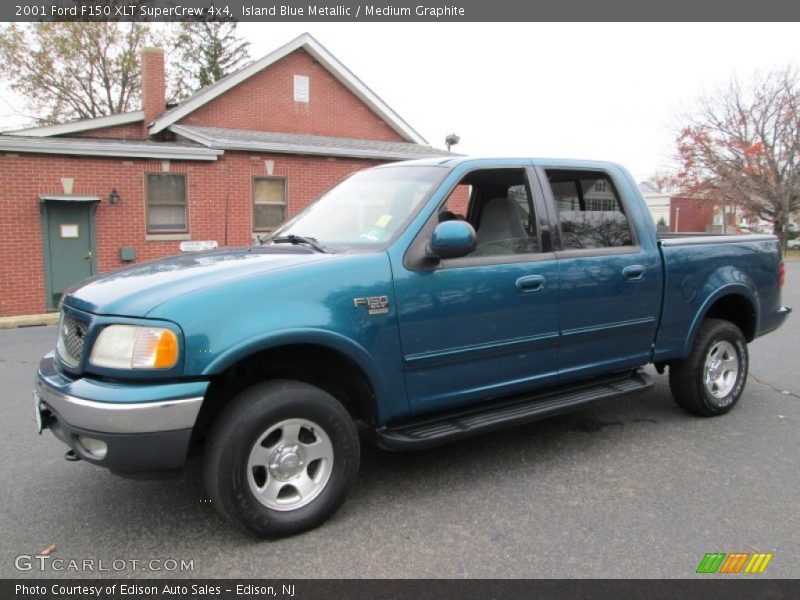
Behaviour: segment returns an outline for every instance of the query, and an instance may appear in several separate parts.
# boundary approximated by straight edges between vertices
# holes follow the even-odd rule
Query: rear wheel
[[[749,362],[746,341],[740,329],[731,322],[718,319],[706,319],[699,326],[690,355],[686,359],[670,363],[669,381],[673,397],[680,406],[691,413],[703,416],[715,416],[728,413],[738,401],[746,384]]]
[[[212,503],[227,520],[259,536],[274,537],[294,534],[316,527],[332,515],[343,502],[357,475],[360,450],[356,428],[346,409],[328,393],[311,385],[294,381],[273,381],[256,385],[239,394],[221,414],[211,430],[204,458],[204,479]]]

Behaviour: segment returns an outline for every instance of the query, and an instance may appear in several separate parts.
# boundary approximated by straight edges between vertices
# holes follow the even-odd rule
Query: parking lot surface
[[[258,541],[225,525],[205,498],[198,462],[193,462],[179,479],[150,482],[123,480],[86,463],[67,463],[63,458],[65,447],[46,431],[40,438],[34,430],[31,388],[39,358],[54,345],[55,326],[0,331],[0,369],[3,434],[0,438],[3,509],[0,513],[0,577],[87,577],[103,576],[281,578],[419,577],[448,578],[691,577],[706,552],[770,552],[774,555],[763,577],[800,577],[800,319],[796,311],[782,329],[751,344],[751,376],[739,405],[727,416],[708,420],[684,414],[671,399],[665,376],[655,376],[655,389],[604,403],[575,413],[423,452],[392,454],[364,444],[360,477],[346,504],[327,524],[312,532],[279,541]],[[54,544],[57,558],[95,561],[110,569],[113,561],[127,561],[120,571],[19,571],[17,556],[35,554]],[[783,303],[800,310],[800,261],[789,261]],[[191,571],[141,570],[152,559],[161,560],[192,561]]]

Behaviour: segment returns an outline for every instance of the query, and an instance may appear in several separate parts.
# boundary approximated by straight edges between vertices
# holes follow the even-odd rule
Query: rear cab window
[[[552,195],[561,233],[562,250],[583,250],[632,247],[635,245],[631,224],[617,190],[610,176],[604,171],[548,169],[545,172]]]

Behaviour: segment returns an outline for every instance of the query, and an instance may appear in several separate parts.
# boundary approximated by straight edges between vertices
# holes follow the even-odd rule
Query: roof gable
[[[408,143],[406,139],[391,127],[367,105],[344,86],[322,65],[303,49],[298,49],[203,105],[179,120],[175,125],[244,129],[259,132],[274,132],[368,139]],[[306,84],[298,89],[297,79]]]
[[[309,54],[337,80],[363,103],[387,125],[404,139],[410,142],[426,144],[426,140],[396,113],[359,79],[315,39],[309,34],[305,33],[252,64],[204,88],[177,106],[166,112],[154,121],[149,130],[151,135],[158,133],[183,119],[228,91],[266,69],[296,51],[301,49]]]

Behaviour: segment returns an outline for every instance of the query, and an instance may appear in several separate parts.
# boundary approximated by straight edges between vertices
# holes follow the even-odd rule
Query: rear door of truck
[[[649,362],[660,313],[662,286],[662,266],[649,213],[638,197],[631,197],[630,183],[621,170],[548,166],[537,168],[538,178],[544,193],[554,231],[554,246],[559,268],[560,308],[559,383],[639,366]]]

